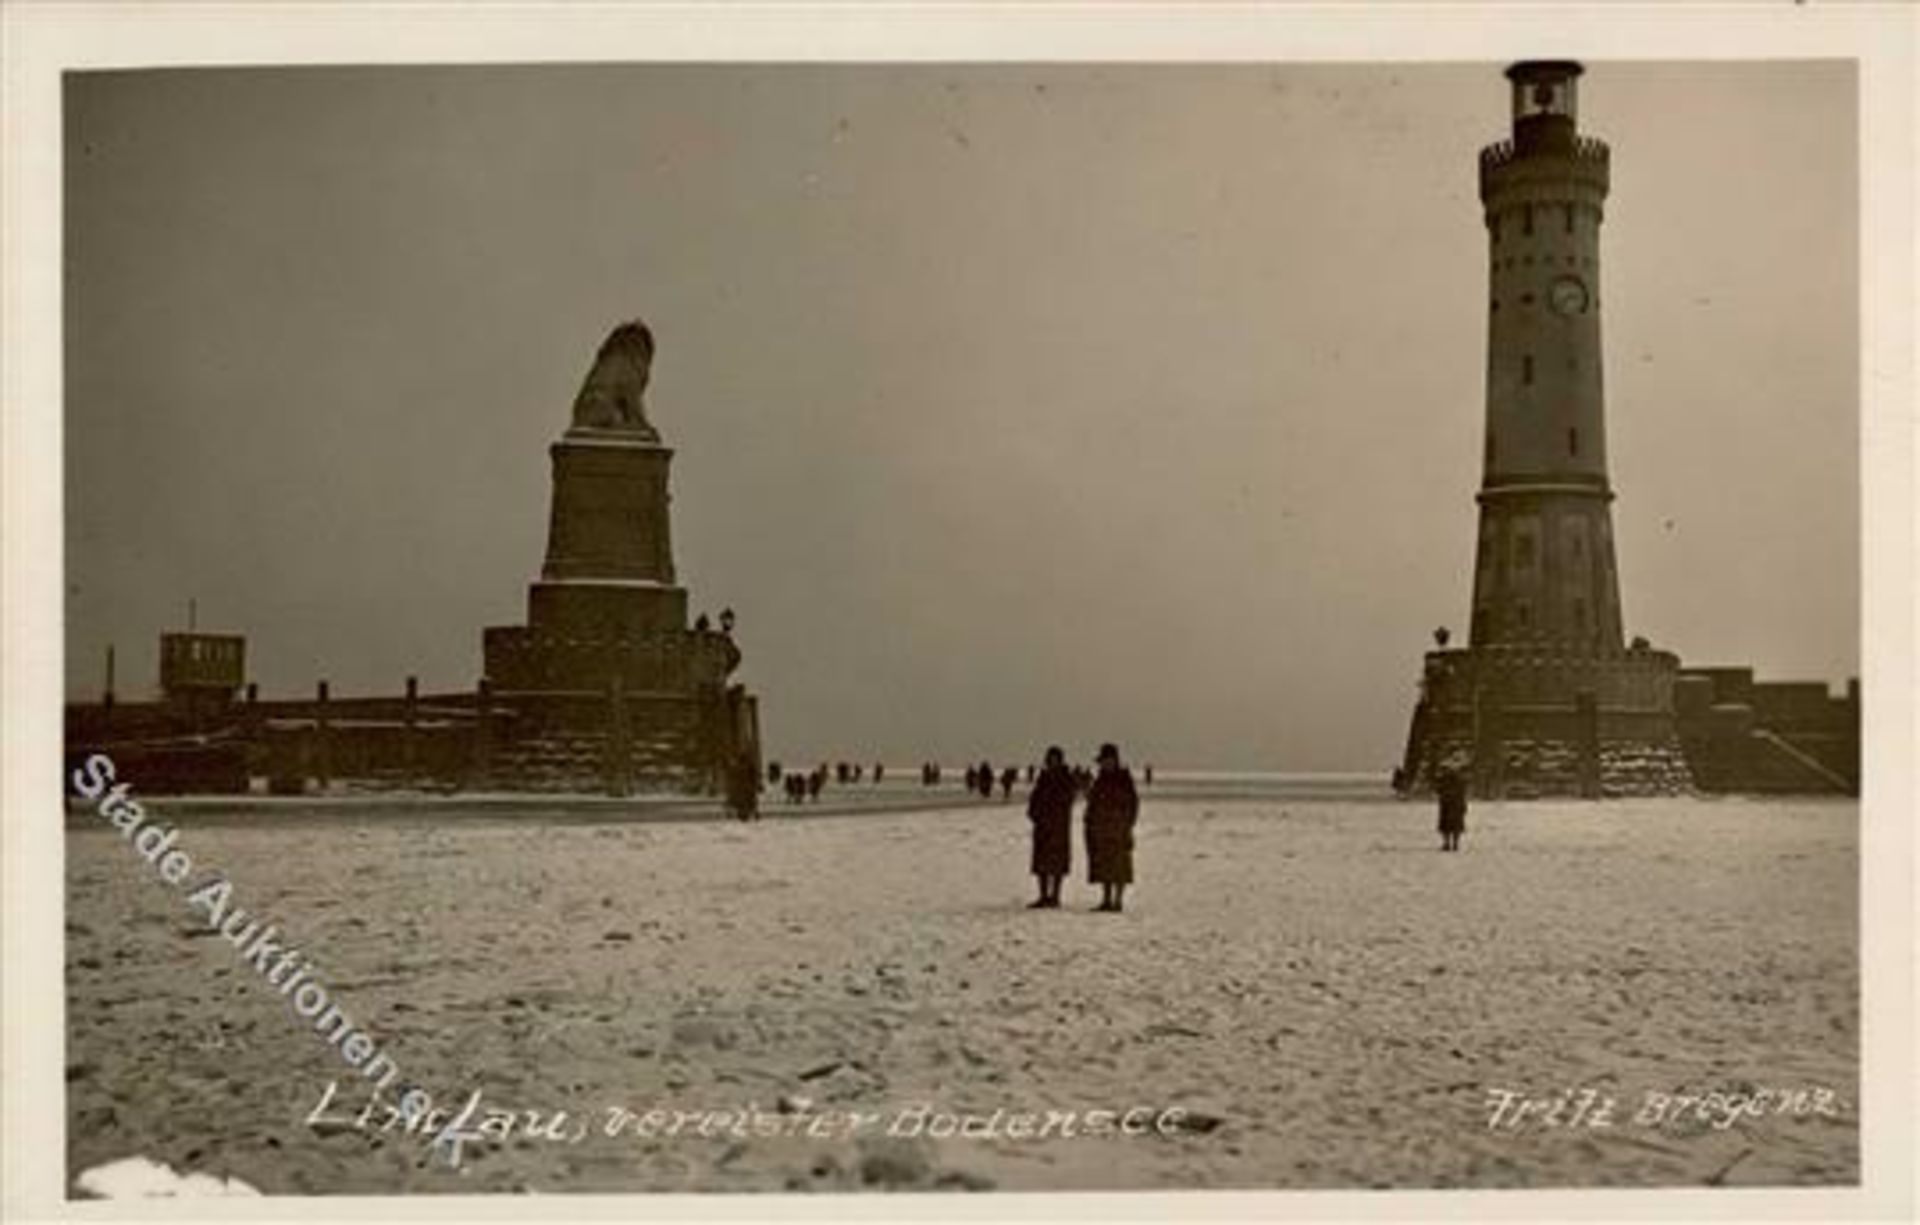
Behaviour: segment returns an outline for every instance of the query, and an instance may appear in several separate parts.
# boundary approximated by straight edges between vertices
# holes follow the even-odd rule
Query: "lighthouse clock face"
[[[1587,289],[1579,279],[1572,277],[1564,277],[1554,281],[1549,290],[1549,302],[1554,310],[1563,315],[1571,315],[1584,312],[1588,304]]]

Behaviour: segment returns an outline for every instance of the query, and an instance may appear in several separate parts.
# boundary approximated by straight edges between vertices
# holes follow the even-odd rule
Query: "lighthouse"
[[[1612,524],[1612,493],[1606,453],[1600,241],[1609,182],[1609,146],[1579,129],[1578,99],[1582,65],[1569,61],[1527,61],[1506,69],[1511,101],[1511,132],[1480,150],[1477,169],[1488,260],[1484,436],[1467,647],[1428,652],[1401,775],[1403,789],[1426,789],[1439,768],[1463,771],[1481,796],[1656,794],[1684,790],[1692,783],[1674,722],[1677,656],[1625,638]]]
[[[1599,242],[1608,185],[1609,149],[1577,128],[1578,63],[1554,61],[1517,64],[1508,70],[1513,112],[1512,134],[1480,152],[1480,190],[1489,252],[1488,349],[1483,469],[1470,644],[1551,644],[1570,651],[1617,652],[1622,644],[1618,581],[1614,561],[1604,427]]]

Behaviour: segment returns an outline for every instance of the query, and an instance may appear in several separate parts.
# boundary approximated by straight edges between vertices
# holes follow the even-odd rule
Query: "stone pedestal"
[[[686,592],[675,584],[671,545],[668,478],[672,449],[630,433],[575,428],[550,447],[553,486],[547,551],[540,579],[529,592],[529,627],[563,637],[634,638],[686,630]]]
[[[574,428],[551,446],[552,492],[547,551],[540,578],[529,587],[527,626],[490,628],[485,635],[486,674],[500,692],[604,693],[616,679],[630,692],[685,692],[701,684],[721,682],[735,661],[717,635],[688,633],[687,592],[675,583],[671,546],[668,476],[673,450],[635,432]]]
[[[639,580],[671,585],[674,577],[668,516],[670,448],[630,432],[573,427],[551,446],[553,492],[543,579],[554,580],[581,578]]]
[[[676,581],[671,545],[669,474],[673,454],[646,419],[639,400],[652,359],[651,333],[634,323],[616,330],[603,347],[577,403],[574,424],[550,447],[552,488],[547,548],[539,578],[529,586],[526,625],[491,627],[484,631],[485,675],[515,730],[493,758],[491,784],[511,789],[576,790],[712,786],[743,744],[730,716],[728,679],[741,657],[728,633],[688,627],[688,594]]]

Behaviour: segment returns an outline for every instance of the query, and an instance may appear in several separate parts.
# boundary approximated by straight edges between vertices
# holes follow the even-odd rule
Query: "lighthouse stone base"
[[[1679,662],[1672,653],[1635,647],[1617,652],[1580,652],[1544,646],[1494,645],[1429,652],[1400,780],[1402,791],[1428,793],[1437,770],[1448,767],[1469,777],[1475,794],[1484,798],[1599,797],[1679,794],[1692,791],[1693,782],[1676,728],[1673,693]]]

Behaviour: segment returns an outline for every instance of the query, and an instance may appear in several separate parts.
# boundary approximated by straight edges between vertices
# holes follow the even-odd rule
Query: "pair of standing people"
[[[1097,912],[1120,912],[1125,888],[1132,880],[1133,827],[1138,816],[1138,797],[1131,774],[1121,762],[1116,745],[1103,744],[1097,757],[1098,770],[1088,788],[1084,820],[1091,882],[1102,885],[1103,897]],[[1060,908],[1060,884],[1071,869],[1071,810],[1080,788],[1059,747],[1050,747],[1028,801],[1028,816],[1032,826],[1031,872],[1038,878],[1040,896],[1029,908]]]

